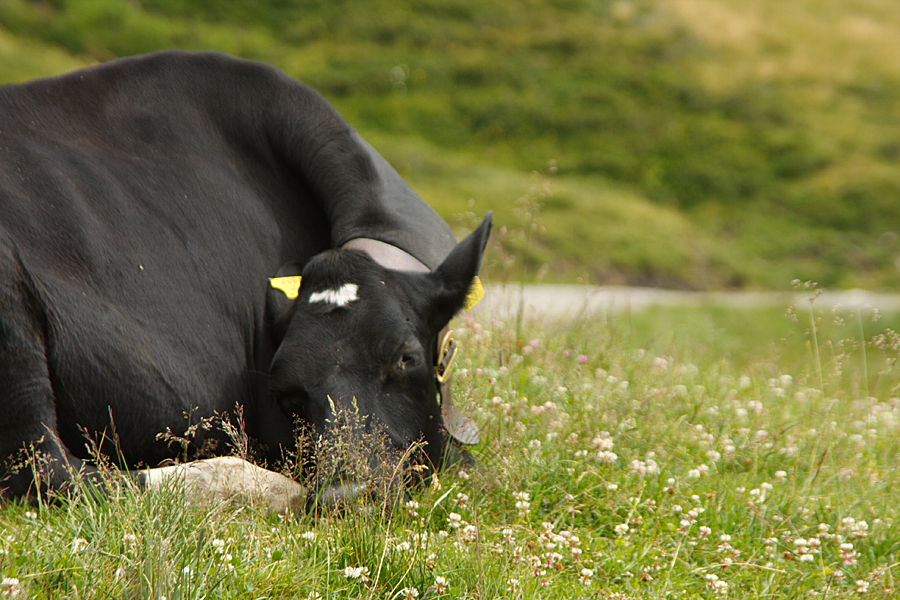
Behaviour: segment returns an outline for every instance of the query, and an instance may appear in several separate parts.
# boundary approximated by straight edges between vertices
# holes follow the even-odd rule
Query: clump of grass
[[[890,316],[875,322],[864,312],[833,312],[813,308],[792,313],[798,320],[767,316],[760,328],[782,329],[783,338],[748,349],[749,359],[706,352],[705,346],[729,335],[728,319],[714,315],[716,327],[683,329],[659,316],[586,315],[575,327],[525,321],[519,336],[511,323],[463,319],[456,336],[465,349],[457,375],[457,402],[480,423],[484,443],[474,451],[478,467],[441,473],[382,519],[364,511],[279,517],[245,506],[191,504],[177,485],[144,494],[124,485],[100,503],[78,493],[55,506],[11,505],[0,511],[0,593],[35,598],[164,597],[385,598],[578,597],[639,598],[880,597],[895,595],[898,525],[895,502],[900,414],[895,365],[898,350]],[[645,333],[641,318],[655,319],[657,329],[672,329],[676,338]],[[816,327],[820,363],[813,362],[811,328]],[[731,322],[747,321],[749,313],[734,313]]]

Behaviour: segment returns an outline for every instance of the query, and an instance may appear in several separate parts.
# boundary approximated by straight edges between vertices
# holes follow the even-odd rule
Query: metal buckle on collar
[[[456,344],[451,335],[449,329],[445,334],[440,344],[437,359],[437,363],[435,366],[435,375],[438,382],[442,384],[446,383],[450,377],[458,349]]]

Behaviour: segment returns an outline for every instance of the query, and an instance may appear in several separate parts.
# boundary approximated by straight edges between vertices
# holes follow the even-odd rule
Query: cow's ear
[[[430,300],[432,313],[437,328],[442,327],[460,311],[465,304],[475,277],[479,273],[485,248],[490,235],[492,215],[489,211],[481,225],[454,248],[437,269],[428,275],[434,284],[433,294]]]
[[[279,345],[285,332],[299,287],[300,274],[303,266],[298,263],[292,262],[281,267],[275,276],[269,280],[266,293],[266,316],[274,342]]]

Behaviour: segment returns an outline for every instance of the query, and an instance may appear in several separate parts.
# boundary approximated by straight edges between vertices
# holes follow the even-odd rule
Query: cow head
[[[479,270],[490,231],[491,217],[489,213],[480,227],[458,245],[434,272],[422,273],[389,270],[376,263],[366,252],[344,249],[329,250],[315,256],[304,266],[298,294],[275,326],[282,338],[270,368],[269,388],[272,398],[286,415],[291,415],[320,440],[335,436],[337,428],[351,428],[362,436],[371,435],[397,457],[393,465],[371,465],[373,469],[394,469],[401,460],[419,465],[422,472],[441,466],[446,440],[434,370],[438,333],[463,306],[472,283]],[[334,489],[349,489],[346,481],[319,481],[321,493],[334,494]],[[371,462],[384,461],[386,454],[370,448]],[[406,450],[416,443],[420,449],[411,455]]]

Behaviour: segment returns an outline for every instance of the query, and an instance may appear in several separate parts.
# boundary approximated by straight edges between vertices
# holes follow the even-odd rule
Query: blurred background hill
[[[900,2],[885,0],[335,0],[0,0],[0,82],[17,82],[123,56],[170,48],[217,50],[274,64],[320,91],[448,221],[462,229],[487,210],[495,209],[499,243],[490,266],[496,277],[563,282],[652,285],[690,289],[789,288],[793,279],[814,280],[825,286],[897,290],[900,275]]]

